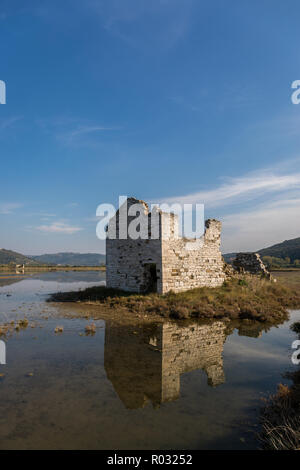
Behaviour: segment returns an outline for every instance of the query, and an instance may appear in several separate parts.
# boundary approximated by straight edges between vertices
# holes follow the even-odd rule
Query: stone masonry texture
[[[200,239],[189,239],[178,236],[178,215],[165,213],[159,210],[157,215],[158,225],[158,235],[156,239],[151,238],[151,219],[153,215],[144,201],[140,201],[133,198],[127,198],[126,229],[134,218],[128,215],[129,207],[134,204],[140,204],[144,219],[148,221],[148,237],[135,239],[120,237],[120,214],[122,206],[108,224],[108,235],[106,241],[106,278],[107,286],[133,292],[143,293],[149,291],[155,291],[159,293],[165,293],[169,291],[179,292],[198,287],[214,287],[222,285],[225,279],[224,264],[220,249],[221,222],[214,219],[208,219],[205,223],[206,231]],[[116,236],[112,238],[113,227],[116,227]]]
[[[235,260],[233,262],[233,266],[237,271],[242,272],[244,271],[253,274],[260,274],[264,276],[269,278],[271,277],[269,272],[260,257],[259,253],[238,253]]]
[[[190,322],[183,324],[169,322],[158,324],[125,326],[107,323],[105,333],[104,365],[107,375],[119,397],[125,406],[130,409],[142,408],[150,401],[154,406],[178,399],[180,395],[180,383],[182,375],[199,369],[205,372],[209,386],[216,387],[224,383],[225,379],[223,367],[223,349],[226,338],[226,325],[218,320],[212,324],[202,324],[198,322]]]

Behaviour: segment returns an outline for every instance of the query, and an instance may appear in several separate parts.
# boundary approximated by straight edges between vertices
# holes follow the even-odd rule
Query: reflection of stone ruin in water
[[[106,325],[104,366],[108,377],[125,406],[131,409],[143,407],[150,400],[154,406],[163,402],[175,400],[180,396],[180,378],[181,374],[202,368],[206,372],[209,385],[216,386],[224,382],[223,361],[222,357],[223,347],[226,337],[225,331],[226,327],[221,321],[209,324],[190,323],[184,326],[174,323],[166,323],[147,326],[115,326],[111,324]]]
[[[16,264],[16,274],[25,274],[25,267],[24,263],[23,265],[20,265]]]

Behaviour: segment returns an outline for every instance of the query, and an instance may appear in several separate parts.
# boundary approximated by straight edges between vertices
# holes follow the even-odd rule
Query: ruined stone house
[[[197,322],[190,322],[184,325],[168,322],[157,324],[143,325],[140,329],[133,325],[118,325],[108,322],[106,326],[105,335],[104,364],[107,376],[124,405],[130,409],[143,408],[149,401],[156,407],[162,403],[175,400],[180,397],[181,375],[200,369],[206,373],[208,386],[217,387],[225,382],[225,376],[223,368],[223,349],[226,338],[226,326],[222,321],[217,321],[212,324],[201,324]]]
[[[245,253],[237,253],[236,257],[233,261],[233,267],[237,272],[241,273],[245,272],[250,274],[257,275],[257,274],[269,279],[273,279],[270,273],[267,269],[260,257],[259,253],[249,252]]]
[[[107,376],[123,404],[130,409],[142,408],[150,402],[156,407],[163,403],[175,400],[180,397],[181,379],[183,375],[197,370],[205,373],[208,386],[217,387],[226,382],[223,364],[223,350],[227,336],[237,330],[239,335],[254,338],[260,337],[265,329],[264,323],[246,323],[242,322],[229,325],[221,321],[210,323],[195,321],[178,324],[174,322],[154,323],[138,325],[132,324],[117,324],[107,321],[105,331],[104,365]],[[193,377],[199,380],[199,373]]]
[[[140,201],[133,198],[128,198],[125,211],[122,215],[123,205],[109,222],[107,230],[106,249],[106,278],[107,286],[133,292],[152,292],[165,293],[171,290],[177,292],[204,286],[214,287],[222,285],[225,279],[224,264],[220,249],[221,222],[214,219],[208,219],[205,223],[206,231],[200,239],[188,239],[179,236],[178,215],[166,213],[154,208],[151,213],[148,206],[144,201]],[[147,235],[144,239],[140,238],[134,239],[124,236],[124,224],[126,235],[130,223],[136,218],[130,214],[130,207],[134,204],[140,204],[141,212],[147,227]],[[125,224],[120,222],[125,213]],[[157,237],[153,237],[153,231],[156,232]]]

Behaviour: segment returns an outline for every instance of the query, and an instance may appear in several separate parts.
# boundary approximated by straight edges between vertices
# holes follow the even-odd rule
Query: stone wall
[[[223,361],[222,356],[224,344],[226,338],[225,331],[225,325],[221,322],[215,322],[209,326],[209,324],[203,325],[196,323],[185,326],[168,323],[163,325],[162,344],[162,402],[175,400],[180,394],[180,378],[182,374],[199,369],[201,369],[206,372],[208,385],[213,386],[217,386],[225,382],[225,378],[223,368]]]
[[[137,203],[141,204],[143,214],[148,224],[148,239],[120,239],[120,233],[119,222],[121,207],[109,224],[108,230],[111,234],[111,228],[116,222],[116,239],[106,238],[106,272],[107,286],[134,292],[145,292],[151,290],[161,293],[165,293],[171,290],[177,292],[204,286],[214,287],[222,284],[225,280],[224,263],[220,250],[221,222],[214,219],[206,220],[206,231],[201,239],[189,239],[178,237],[178,217],[173,214],[169,214],[158,211],[158,239],[151,239],[151,224],[153,213],[150,213],[146,203],[130,197],[127,201],[128,207]],[[127,225],[129,225],[132,218],[128,216]],[[153,279],[153,269],[155,274]]]
[[[107,376],[124,405],[131,409],[143,407],[150,401],[155,407],[161,403],[177,399],[180,395],[180,379],[182,374],[201,369],[206,373],[209,386],[216,386],[225,382],[222,356],[224,343],[226,338],[226,328],[224,323],[218,321],[211,324],[203,324],[192,322],[184,325],[168,322],[163,324],[126,326],[106,325],[105,338],[104,363]]]
[[[115,391],[126,408],[131,409],[143,408],[149,401],[155,406],[161,404],[161,385],[162,369],[161,350],[159,341],[161,337],[161,325],[144,325],[140,327],[137,325],[115,325],[106,321],[105,332],[104,361],[104,365],[107,377],[111,382]]]
[[[159,240],[107,240],[106,245],[106,286],[133,292],[146,292],[149,287],[149,275],[150,265],[156,264],[156,292],[162,292],[162,280],[161,273],[162,269],[161,248],[161,244]]]
[[[258,253],[238,253],[235,260],[233,262],[233,266],[237,271],[242,272],[248,272],[252,274],[260,274],[264,275],[270,279],[270,274],[266,267],[262,261]]]
[[[162,240],[162,276],[163,280],[162,291],[164,293],[171,290],[175,292],[183,291],[189,289],[206,286],[212,287],[221,286],[225,279],[224,264],[220,249],[221,222],[213,219],[210,219],[205,222],[206,228],[204,236],[200,239],[193,240],[182,238],[173,238]]]
[[[145,240],[141,239],[134,240],[129,238],[120,240],[119,210],[113,219],[109,222],[108,233],[110,230],[110,226],[116,225],[116,239],[109,239],[109,233],[106,242],[106,286],[134,292],[146,292],[149,287],[149,271],[151,265],[155,265],[156,275],[156,290],[162,293],[162,267],[161,244],[160,238],[155,240],[149,238]],[[132,204],[140,203],[144,208],[144,213],[145,217],[149,217],[149,212],[147,204],[132,198],[127,199],[128,210]],[[127,222],[127,227],[132,218],[128,217]]]

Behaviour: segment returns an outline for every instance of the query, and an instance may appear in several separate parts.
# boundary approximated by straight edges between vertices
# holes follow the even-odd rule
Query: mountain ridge
[[[260,250],[257,252],[262,256],[270,256],[284,259],[289,257],[292,263],[297,259],[300,260],[300,237],[288,240],[285,240],[282,242]]]
[[[65,252],[51,254],[35,255],[24,255],[12,250],[0,249],[0,265],[15,264],[22,264],[34,266],[41,265],[55,265],[78,266],[97,266],[105,264],[105,255],[97,253],[87,253]]]
[[[292,264],[295,260],[300,260],[300,237],[296,238],[287,240],[256,251],[261,257],[269,256],[271,257],[284,259],[289,258]],[[237,253],[233,252],[234,253],[228,253],[222,254],[226,262],[232,262],[235,257]]]
[[[36,261],[24,255],[19,253],[12,250],[7,250],[3,248],[4,249],[0,249],[0,264],[6,265],[7,264],[20,264],[33,265],[37,265]]]
[[[37,255],[31,255],[30,258],[38,262],[45,264],[63,265],[82,266],[97,266],[105,264],[105,255],[97,253],[87,253],[65,252],[60,252],[60,253]]]

